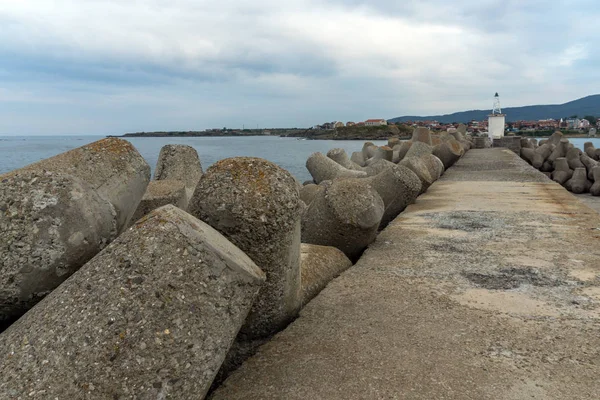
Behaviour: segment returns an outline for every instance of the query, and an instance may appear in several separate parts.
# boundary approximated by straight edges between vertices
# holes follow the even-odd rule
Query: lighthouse
[[[505,124],[505,117],[506,115],[502,113],[500,105],[500,100],[497,92],[494,97],[494,103],[493,107],[492,112],[488,117],[488,133],[491,140],[495,139],[499,139],[504,137]]]

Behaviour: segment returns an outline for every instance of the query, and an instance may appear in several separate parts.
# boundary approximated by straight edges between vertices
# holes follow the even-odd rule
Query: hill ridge
[[[589,115],[596,116],[600,116],[600,94],[595,94],[561,104],[532,105],[517,107],[509,107],[503,108],[503,113],[505,113],[507,122],[512,122],[522,120],[559,119],[576,115],[580,118]],[[388,122],[401,122],[412,121],[435,120],[442,123],[460,122],[464,123],[474,120],[485,120],[492,109],[486,110],[470,110],[457,112],[449,114],[426,116],[405,116],[389,119]]]

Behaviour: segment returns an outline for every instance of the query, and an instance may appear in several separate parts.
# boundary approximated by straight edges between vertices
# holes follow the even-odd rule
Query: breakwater
[[[0,176],[0,211],[0,319],[10,326],[0,336],[1,361],[0,397],[58,398],[100,398],[145,397],[202,398],[218,374],[221,381],[255,350],[297,317],[299,311],[330,281],[354,263],[388,223],[417,198],[472,146],[463,129],[437,136],[418,128],[410,141],[389,140],[387,147],[367,143],[350,157],[341,149],[311,155],[306,164],[314,180],[301,185],[289,172],[266,160],[249,157],[223,159],[204,171],[197,153],[189,146],[173,145],[162,148],[152,181],[149,166],[130,143],[116,138],[104,139]]]

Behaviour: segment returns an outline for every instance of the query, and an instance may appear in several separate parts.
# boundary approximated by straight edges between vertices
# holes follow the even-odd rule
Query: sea
[[[251,137],[195,137],[183,138],[161,137],[154,138],[144,137],[125,138],[131,142],[154,170],[160,150],[165,144],[188,144],[197,150],[204,170],[217,161],[222,159],[239,156],[259,157],[271,161],[287,170],[301,182],[312,179],[305,166],[307,158],[314,152],[321,152],[325,154],[332,148],[343,148],[348,154],[361,149],[364,141],[358,140],[307,140],[296,138],[285,138],[273,136],[255,136]],[[105,136],[0,136],[0,174],[13,170],[103,138]],[[577,147],[583,150],[584,142],[593,141],[595,148],[600,148],[600,138],[571,138],[570,141]],[[388,141],[373,141],[378,145],[385,145]]]
[[[204,170],[217,161],[227,158],[239,156],[258,157],[266,159],[278,165],[287,170],[301,182],[312,179],[305,166],[307,158],[314,152],[321,152],[325,154],[332,148],[344,148],[350,157],[352,152],[361,150],[364,141],[356,140],[307,140],[296,138],[286,138],[274,136],[254,136],[250,137],[193,137],[183,138],[161,137],[140,137],[124,138],[132,143],[148,163],[154,171],[160,150],[166,144],[182,144],[191,146],[197,150]],[[0,136],[0,174],[4,173],[101,139],[105,136]],[[378,145],[384,145],[388,141],[372,141]]]

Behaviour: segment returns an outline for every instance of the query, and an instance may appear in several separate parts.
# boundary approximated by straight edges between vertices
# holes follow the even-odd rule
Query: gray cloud
[[[560,102],[599,92],[594,45],[598,38],[591,27],[597,16],[592,0],[554,2],[550,8],[546,1],[490,0],[367,1],[343,0],[238,1],[152,0],[137,2],[82,0],[7,2],[0,11],[0,134],[53,133],[118,133],[129,130],[196,129],[226,125],[307,126],[327,120],[359,120],[371,117],[391,117],[407,114],[445,113],[463,109],[488,107],[493,92],[500,91],[505,105]]]

